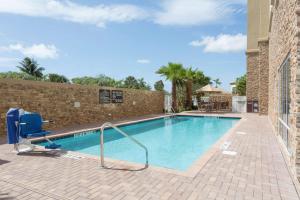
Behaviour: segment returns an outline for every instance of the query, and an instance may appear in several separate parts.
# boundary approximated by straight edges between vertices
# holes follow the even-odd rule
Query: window
[[[290,128],[289,124],[290,104],[290,75],[290,57],[289,54],[281,66],[279,70],[279,126],[278,128],[279,134],[282,138],[288,150],[289,150],[290,146],[289,138],[290,132],[289,134]]]

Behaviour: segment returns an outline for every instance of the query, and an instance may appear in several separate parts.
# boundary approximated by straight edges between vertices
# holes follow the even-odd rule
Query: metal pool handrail
[[[175,115],[176,115],[176,112],[172,106],[171,108],[171,112]]]
[[[176,115],[176,113],[173,107],[171,107],[170,110],[172,112],[166,112],[165,110],[165,114],[169,114],[172,116],[170,117],[175,117]]]
[[[146,146],[145,146],[133,137],[129,135],[111,123],[109,122],[105,122],[100,128],[100,152],[101,166],[104,167],[104,130],[106,127],[110,127],[112,128],[122,135],[128,138],[133,142],[145,150],[146,160],[145,166],[148,167],[148,150]]]

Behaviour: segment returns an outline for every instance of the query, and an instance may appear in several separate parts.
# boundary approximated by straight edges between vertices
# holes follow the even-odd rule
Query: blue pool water
[[[206,151],[225,133],[240,119],[236,118],[195,117],[180,116],[173,118],[164,118],[118,127],[122,130],[137,139],[149,149],[149,164],[151,165],[169,168],[183,171],[187,169]],[[145,163],[145,153],[143,149],[135,144],[112,129],[106,129],[104,132],[104,141],[105,157],[139,163]],[[55,143],[62,145],[62,149],[100,156],[99,139],[99,131],[94,131],[83,134],[76,134],[69,137],[62,138],[55,140]],[[45,145],[45,142],[41,142],[40,145]]]

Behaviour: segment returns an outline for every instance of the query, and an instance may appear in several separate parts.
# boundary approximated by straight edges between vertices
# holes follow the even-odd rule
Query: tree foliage
[[[237,78],[236,81],[236,90],[237,94],[241,96],[245,96],[246,94],[246,84],[247,76],[245,75],[242,76]]]
[[[26,57],[19,63],[20,65],[16,67],[18,68],[23,72],[34,77],[39,78],[43,78],[43,71],[46,70],[42,67],[39,67],[38,63],[32,58]]]
[[[158,80],[160,81],[155,82],[154,87],[156,91],[164,91],[164,84],[162,80]]]
[[[151,90],[151,86],[143,79],[145,78],[136,79],[138,80],[138,87],[135,89],[138,89]]]
[[[53,73],[51,73],[47,75],[46,78],[47,81],[61,83],[69,83],[68,77],[67,79],[65,76]]]
[[[112,78],[102,74],[95,77],[83,76],[85,77],[77,77],[72,79],[72,82],[76,84],[87,85],[96,85],[108,87],[121,87],[122,83],[122,81],[118,81]]]
[[[151,86],[147,83],[146,82],[144,79],[144,78],[137,79],[133,76],[130,76],[126,77],[121,86],[121,87],[126,88],[136,89],[151,90]]]
[[[7,72],[0,72],[0,79],[4,79],[5,78],[10,79],[25,80],[41,80],[43,79],[38,79],[35,77],[26,73],[22,72],[14,72],[11,71]]]
[[[156,73],[162,75],[168,80],[172,82],[172,91],[173,107],[176,111],[177,105],[177,94],[176,90],[179,90],[179,104],[187,107],[191,107],[191,100],[192,96],[195,92],[195,90],[209,83],[211,78],[205,76],[203,72],[198,70],[199,69],[194,70],[191,68],[185,68],[179,63],[170,63],[165,66],[160,67]],[[45,75],[43,75],[44,68],[39,66],[37,62],[33,58],[26,57],[21,61],[17,67],[22,72],[4,72],[0,73],[0,78],[20,79],[25,80],[33,80],[54,82],[63,83],[70,83],[69,79],[63,75],[52,73]],[[107,87],[126,88],[136,89],[151,90],[151,86],[142,78],[137,78],[133,76],[129,76],[121,80],[117,80],[108,76],[102,74],[95,77],[88,76],[72,78],[71,82],[75,84],[88,85],[95,85]],[[162,80],[156,82],[154,86],[155,90],[160,91],[164,91],[164,84]],[[219,79],[215,79],[216,85],[221,83]],[[186,101],[189,101],[188,106],[184,105]]]
[[[211,79],[211,78],[207,76],[201,71],[197,69],[196,69],[194,73],[193,79],[191,80],[193,80],[192,93],[195,94],[196,90],[210,83]]]
[[[125,78],[124,83],[124,87],[127,88],[137,89],[138,87],[138,81],[135,77],[131,76],[129,76]]]
[[[87,76],[81,77],[77,77],[72,79],[72,82],[76,84],[87,85],[97,85],[107,87],[125,88],[138,89],[151,90],[151,86],[147,83],[145,81],[143,78],[138,79],[132,76],[129,76],[127,77],[123,80],[117,80],[112,78],[105,75],[98,75],[100,76],[92,77]]]

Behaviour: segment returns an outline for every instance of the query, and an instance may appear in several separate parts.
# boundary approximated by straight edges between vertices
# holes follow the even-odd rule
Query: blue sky
[[[50,0],[0,0],[0,71],[17,71],[16,66],[20,60],[26,56],[34,57],[40,65],[46,68],[46,73],[56,73],[63,74],[70,78],[78,76],[93,76],[104,74],[119,79],[132,75],[139,78],[144,77],[146,81],[152,84],[159,79],[165,80],[154,72],[160,67],[170,62],[179,62],[188,67],[198,68],[210,77],[221,79],[223,88],[228,89],[230,82],[246,72],[245,54],[246,42],[246,0],[130,0],[70,0],[66,1]],[[166,89],[170,90],[170,83],[166,82]]]

